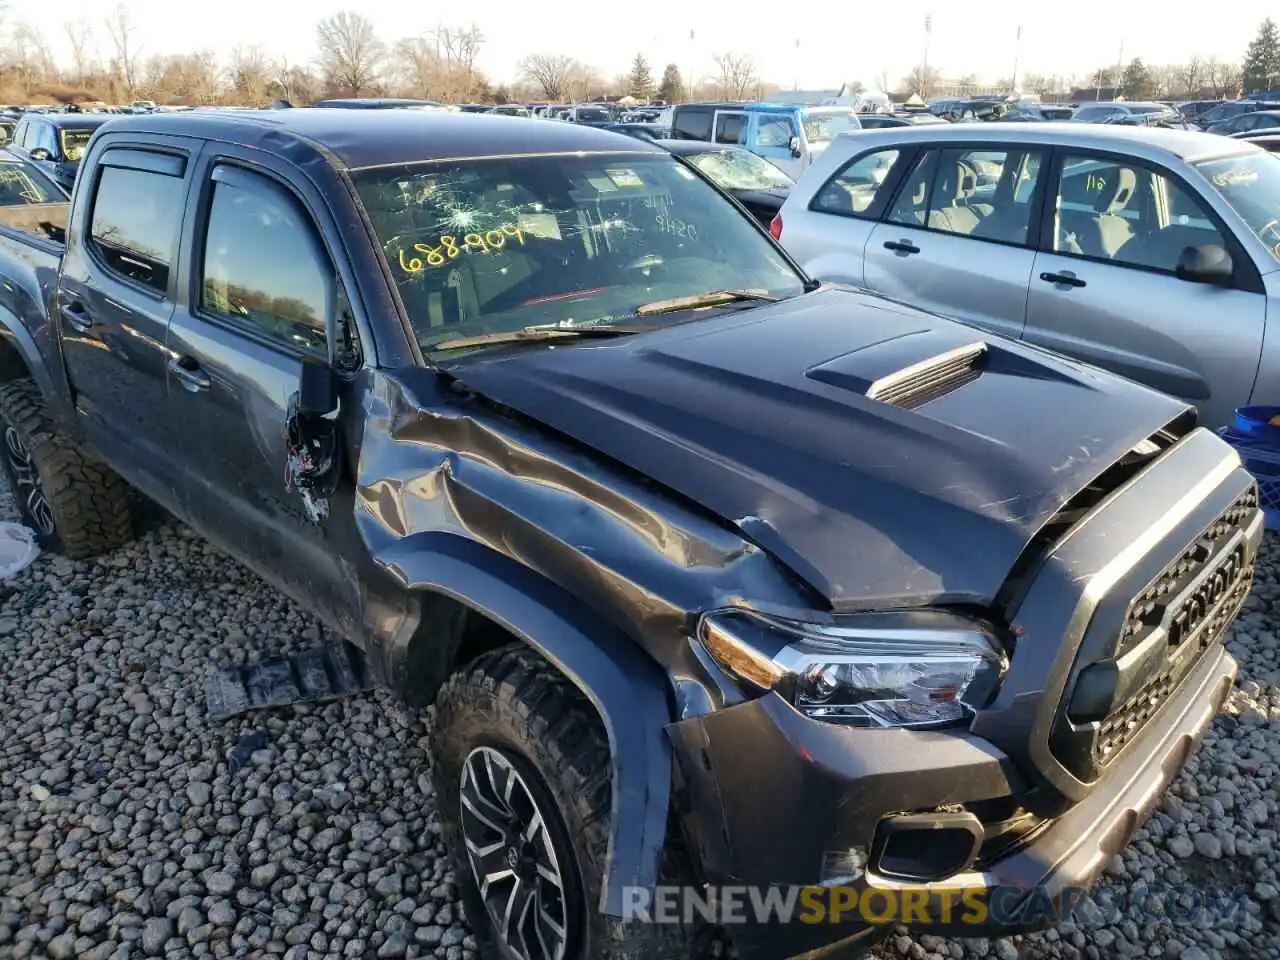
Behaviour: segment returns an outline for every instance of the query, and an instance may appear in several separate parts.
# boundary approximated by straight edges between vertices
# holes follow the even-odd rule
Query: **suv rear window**
[[[713,111],[709,108],[677,108],[674,115],[672,134],[675,139],[690,139],[704,141],[711,141]]]

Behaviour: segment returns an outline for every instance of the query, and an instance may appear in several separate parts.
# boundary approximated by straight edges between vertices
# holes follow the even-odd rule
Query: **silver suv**
[[[816,278],[853,284],[1102,366],[1198,405],[1204,424],[1224,425],[1238,405],[1280,402],[1280,161],[1247,143],[1196,132],[1071,123],[995,124],[885,130],[843,135],[798,182],[771,229],[793,256]]]

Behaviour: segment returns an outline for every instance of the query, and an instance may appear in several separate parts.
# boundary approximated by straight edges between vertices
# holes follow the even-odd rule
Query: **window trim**
[[[926,224],[901,224],[888,219],[888,214],[903,184],[896,184],[893,199],[882,212],[879,222],[904,229],[918,230],[927,233],[1034,252],[1039,252],[1046,209],[1047,176],[1054,168],[1054,148],[1040,142],[1019,143],[1006,141],[949,141],[931,143],[918,149],[920,155],[930,152],[938,154],[948,151],[975,151],[995,153],[1040,153],[1041,164],[1035,187],[1028,205],[1028,223],[1026,239],[1021,243],[1002,239],[961,234],[928,226],[928,214],[931,208],[938,172],[936,168],[930,181],[926,197]],[[919,156],[912,163],[913,168]]]
[[[1189,180],[1179,172],[1153,161],[1120,152],[1080,147],[1059,147],[1054,150],[1049,178],[1057,198],[1063,166],[1067,158],[1093,160],[1137,167],[1164,177],[1195,198],[1222,238],[1233,261],[1234,274],[1231,289],[1260,294],[1266,292],[1257,266],[1234,232],[1212,206],[1205,203],[1202,192],[1193,188]],[[1055,250],[1055,206],[1048,203],[1045,193],[1038,249],[1044,253],[1109,267],[1134,270],[1179,280],[1175,272],[1158,268]]]
[[[151,170],[126,163],[120,164],[103,162],[115,151],[130,153],[153,153],[164,156],[174,156],[176,151],[134,147],[113,147],[109,145],[103,150],[95,167],[87,214],[88,221],[84,247],[89,258],[97,268],[107,273],[114,281],[127,285],[130,289],[159,302],[170,299],[181,258],[182,224],[186,213],[185,208],[188,190],[185,155],[182,175],[176,175],[158,170]],[[104,174],[107,168],[132,170],[175,180],[181,185],[181,204],[173,250],[173,262],[167,264],[168,278],[164,290],[150,286],[123,274],[110,265],[102,254],[93,230],[94,218],[99,199]]]
[[[315,358],[315,353],[287,343],[271,335],[261,326],[212,312],[203,306],[203,291],[208,231],[216,186],[220,183],[266,198],[293,204],[296,212],[311,226],[310,242],[320,259],[329,265],[330,274],[325,299],[324,334],[325,338],[324,361],[335,365],[338,319],[335,315],[338,287],[342,286],[349,300],[335,261],[323,239],[323,235],[310,208],[286,180],[263,168],[253,166],[233,156],[217,156],[210,159],[198,198],[198,212],[189,273],[188,310],[193,317],[292,359]]]
[[[809,212],[846,219],[881,222],[892,197],[896,197],[906,170],[913,167],[918,156],[924,148],[915,145],[883,144],[856,153],[843,163],[814,191],[805,209]],[[842,173],[859,161],[874,154],[895,150],[898,156],[872,202],[864,211],[843,213],[817,207],[817,200]]]
[[[710,142],[720,146],[745,146],[744,136],[748,128],[749,118],[746,111],[739,109],[717,109],[713,112],[711,129]],[[732,117],[739,117],[740,124],[738,135],[738,139],[730,143],[716,139],[721,117]]]

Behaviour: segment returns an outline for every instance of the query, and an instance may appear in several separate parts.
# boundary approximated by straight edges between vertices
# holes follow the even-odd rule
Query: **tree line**
[[[114,104],[143,98],[171,104],[265,104],[278,98],[301,104],[331,96],[409,96],[452,102],[504,102],[512,100],[582,101],[613,94],[670,102],[698,97],[757,98],[779,88],[765,81],[755,60],[734,51],[713,55],[713,69],[703,76],[685,77],[676,63],[668,63],[656,79],[647,59],[638,53],[627,72],[608,78],[598,68],[561,53],[533,53],[519,60],[514,84],[493,83],[477,65],[487,37],[475,25],[443,26],[421,35],[395,38],[381,37],[370,19],[352,10],[341,11],[318,21],[314,29],[316,55],[308,62],[294,62],[254,44],[235,45],[224,57],[209,49],[177,54],[154,53],[142,47],[127,5],[121,2],[98,21],[83,18],[61,26],[70,51],[70,62],[59,63],[52,54],[48,36],[31,24],[18,24],[0,51],[0,102],[103,100]],[[1280,32],[1270,18],[1262,23],[1239,64],[1201,56],[1176,65],[1149,65],[1139,58],[1076,75],[1027,74],[983,86],[974,74],[944,84],[937,70],[918,66],[895,84],[885,70],[874,78],[875,89],[926,96],[1016,89],[1059,100],[1082,88],[1129,99],[1222,98],[1280,88]]]

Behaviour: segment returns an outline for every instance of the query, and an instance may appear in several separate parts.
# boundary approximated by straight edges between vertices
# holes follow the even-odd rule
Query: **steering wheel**
[[[1269,220],[1258,232],[1259,238],[1265,243],[1274,251],[1280,252],[1280,218]]]

